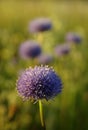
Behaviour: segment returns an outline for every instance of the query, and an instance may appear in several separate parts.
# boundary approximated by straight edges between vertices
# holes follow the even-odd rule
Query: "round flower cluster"
[[[21,44],[19,49],[19,53],[21,57],[25,59],[30,58],[34,58],[40,55],[41,51],[41,48],[38,43],[34,42],[36,41],[28,40],[30,41],[27,41]]]
[[[62,89],[62,82],[59,76],[57,76],[53,69],[47,66],[36,66],[33,68],[29,68],[24,71],[18,79],[17,84],[17,90],[20,95],[24,100],[31,99],[37,100],[41,99],[45,99],[48,100],[54,97],[60,93]]]
[[[61,56],[69,53],[70,51],[70,45],[68,44],[64,44],[60,45],[57,45],[55,48],[55,52],[57,56]]]
[[[75,33],[73,33],[69,32],[68,34],[67,32],[66,39],[67,43],[68,42],[81,43],[82,39],[81,36]]]
[[[44,64],[42,65],[47,64],[48,64],[52,62],[53,61],[53,57],[51,55],[45,54],[41,54],[37,59],[39,64]]]
[[[29,30],[31,33],[42,32],[46,31],[51,29],[52,27],[51,21],[47,18],[38,18],[40,19],[36,19],[30,22],[29,25]]]

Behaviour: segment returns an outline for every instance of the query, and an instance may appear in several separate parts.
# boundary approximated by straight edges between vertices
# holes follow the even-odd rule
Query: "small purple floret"
[[[76,33],[72,33],[70,32],[68,33],[67,33],[66,37],[66,41],[69,42],[77,43],[81,43],[82,39],[81,36]]]
[[[79,35],[75,35],[75,37],[73,39],[74,42],[77,43],[81,43],[82,39]]]
[[[40,55],[41,51],[41,46],[40,48],[39,44],[34,41],[30,40],[31,41],[27,41],[21,44],[19,49],[19,53],[20,55],[23,59],[34,58]]]
[[[39,64],[43,64],[43,65],[51,63],[53,61],[53,57],[51,55],[45,54],[41,54],[37,59]]]
[[[51,21],[47,18],[38,18],[40,19],[36,19],[30,22],[29,25],[29,30],[31,33],[42,32],[46,31],[51,29],[52,27]]]
[[[62,56],[68,54],[70,51],[70,45],[68,44],[60,44],[62,45],[57,45],[55,48],[55,54],[58,56]]]
[[[22,73],[17,82],[17,90],[20,95],[24,100],[31,99],[37,100],[41,99],[45,99],[48,100],[54,97],[60,93],[62,89],[62,82],[59,76],[57,76],[53,69],[47,66],[37,66],[33,68],[29,68]]]

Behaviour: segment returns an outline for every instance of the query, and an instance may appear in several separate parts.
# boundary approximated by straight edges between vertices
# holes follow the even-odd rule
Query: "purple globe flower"
[[[29,30],[31,33],[42,32],[46,31],[51,29],[52,27],[51,21],[47,18],[38,18],[40,19],[36,19],[30,22],[29,25]]]
[[[52,62],[53,58],[51,55],[45,54],[41,54],[37,59],[39,64],[44,64],[42,65],[48,64]]]
[[[30,58],[34,58],[40,55],[41,53],[41,48],[38,43],[34,42],[36,41],[29,40],[31,41],[27,41],[21,44],[19,49],[19,53],[22,58],[26,59]]]
[[[79,35],[75,35],[73,41],[76,43],[81,43],[82,39]]]
[[[44,99],[48,100],[54,97],[60,93],[62,89],[62,83],[60,77],[57,76],[53,69],[47,66],[36,66],[33,68],[29,68],[22,73],[17,82],[17,90],[20,96],[25,100],[30,99],[34,99],[35,101],[40,99]]]
[[[69,32],[70,33],[67,33],[65,38],[67,42],[73,42],[73,37],[74,37],[73,33]]]
[[[57,45],[55,48],[55,54],[58,56],[62,56],[68,54],[70,51],[70,45],[68,44],[60,44],[62,45]]]
[[[72,42],[77,43],[81,43],[82,39],[81,36],[76,33],[70,33],[72,32],[68,33],[67,32],[66,39],[67,42],[71,42],[72,44]]]

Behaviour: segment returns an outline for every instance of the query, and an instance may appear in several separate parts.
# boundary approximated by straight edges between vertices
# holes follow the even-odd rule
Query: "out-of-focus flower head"
[[[79,34],[70,32],[68,34],[67,32],[66,38],[65,38],[67,42],[74,43],[81,43],[82,39],[82,38]]]
[[[43,64],[43,65],[51,63],[53,61],[53,57],[51,55],[45,54],[41,54],[37,59],[39,64]]]
[[[41,48],[37,42],[32,40],[28,40],[30,41],[26,41],[20,45],[19,52],[20,55],[23,59],[34,58],[40,55],[41,53]]]
[[[30,99],[34,99],[32,100],[36,101],[40,99],[44,99],[48,100],[53,98],[61,92],[62,88],[62,82],[59,76],[57,76],[57,75],[53,69],[47,66],[36,66],[33,68],[29,68],[24,71],[18,79],[17,84],[17,90],[20,96],[25,100]]]
[[[58,56],[62,56],[68,54],[70,51],[70,45],[65,43],[63,44],[60,45],[60,44],[55,47],[55,54]]]
[[[30,32],[32,33],[43,32],[51,29],[52,28],[52,24],[50,19],[46,18],[37,18],[39,19],[35,19],[29,23],[29,27],[28,27]]]

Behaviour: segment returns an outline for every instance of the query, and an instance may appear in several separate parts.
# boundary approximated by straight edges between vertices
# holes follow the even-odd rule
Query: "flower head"
[[[61,92],[62,88],[62,83],[60,77],[57,76],[53,69],[47,66],[36,66],[33,68],[29,68],[22,73],[17,82],[17,90],[20,95],[24,100],[28,99],[32,99],[36,100],[40,99],[44,99],[48,100],[54,97]]]
[[[51,29],[52,27],[51,21],[47,18],[38,18],[40,19],[36,19],[30,22],[29,25],[29,30],[31,33],[42,32],[46,31]]]
[[[68,33],[67,32],[66,39],[67,43],[68,42],[81,43],[82,39],[81,36],[76,33],[70,33],[72,32]]]
[[[51,55],[45,54],[41,54],[37,59],[39,64],[44,64],[42,65],[47,64],[48,64],[52,62],[53,58]]]
[[[55,54],[58,56],[62,56],[68,54],[70,51],[70,45],[68,44],[63,44],[61,45],[57,45],[55,48]]]
[[[81,43],[82,39],[77,33],[77,35],[75,34],[73,41],[76,43]]]
[[[21,44],[19,49],[19,53],[21,57],[25,59],[30,58],[34,58],[40,55],[41,51],[41,46],[40,48],[39,44],[34,41],[30,40],[31,41],[27,41]]]

